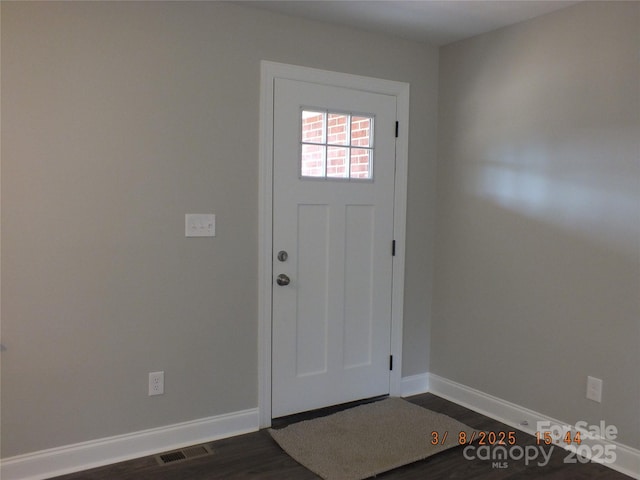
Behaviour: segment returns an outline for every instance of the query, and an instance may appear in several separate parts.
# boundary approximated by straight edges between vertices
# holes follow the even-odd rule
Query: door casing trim
[[[273,134],[274,82],[276,78],[282,78],[347,88],[395,96],[397,108],[396,117],[400,124],[399,134],[396,140],[396,166],[394,204],[394,238],[396,242],[396,251],[393,259],[391,329],[391,354],[394,358],[394,368],[390,374],[390,396],[401,396],[401,381],[405,252],[409,116],[409,83],[393,81],[266,61],[261,61],[259,148],[259,238],[258,305],[258,408],[261,428],[271,427],[272,323],[272,295],[273,273],[272,269],[273,211]]]

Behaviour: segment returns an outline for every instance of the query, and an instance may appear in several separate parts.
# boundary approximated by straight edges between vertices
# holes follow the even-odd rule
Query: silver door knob
[[[286,286],[290,284],[290,278],[285,274],[279,274],[276,279],[276,283],[280,286]]]

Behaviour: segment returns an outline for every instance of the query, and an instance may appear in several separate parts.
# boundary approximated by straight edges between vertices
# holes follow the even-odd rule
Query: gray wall
[[[263,59],[409,82],[411,86],[411,112],[404,356],[403,375],[427,372],[432,252],[438,52],[435,48],[398,39],[289,18],[241,6],[214,2],[128,2],[2,3],[2,341],[9,349],[2,353],[2,457],[225,413],[257,407],[257,277],[259,62]],[[216,239],[184,239],[184,213],[217,213]],[[147,397],[147,373],[165,370],[166,395]]]
[[[257,253],[259,60],[264,59],[411,82],[411,118],[403,376],[432,372],[566,421],[604,419],[621,427],[621,442],[640,448],[639,321],[640,176],[638,47],[639,3],[585,3],[535,20],[443,48],[438,96],[438,50],[428,46],[221,3],[2,3],[2,343],[2,453],[3,457],[257,406]],[[219,225],[216,239],[184,239],[184,213],[216,212]],[[433,326],[430,321],[437,119],[439,135],[437,230]],[[166,371],[166,395],[148,398],[145,377],[152,370]],[[584,399],[586,374],[605,379],[602,405]]]
[[[639,75],[640,3],[586,2],[544,17],[441,48],[439,104],[439,144],[434,303],[431,351],[431,372],[567,422],[604,420],[622,430],[618,440],[633,447],[640,447],[640,142],[640,79]],[[598,404],[584,398],[587,374],[604,380],[603,402]]]

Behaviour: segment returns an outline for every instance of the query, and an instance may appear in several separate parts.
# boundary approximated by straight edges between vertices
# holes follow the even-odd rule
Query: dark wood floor
[[[154,457],[147,457],[59,477],[55,480],[139,480],[143,479],[166,480],[276,479],[317,480],[317,476],[296,462],[281,450],[265,430],[209,443],[214,451],[214,455],[159,466]],[[469,479],[494,480],[536,479],[549,480],[569,479],[576,480],[630,480],[626,476],[595,463],[584,463],[568,464],[564,462],[567,452],[556,447],[547,466],[539,466],[533,461],[527,467],[524,460],[508,460],[506,468],[494,468],[490,460],[467,460],[463,455],[463,447],[456,447],[426,459],[377,476],[381,480]],[[431,394],[424,394],[406,399],[416,404],[450,416],[476,429],[488,432],[506,432],[514,430],[503,424]],[[516,431],[516,444],[523,447],[535,444],[535,438],[521,431]]]

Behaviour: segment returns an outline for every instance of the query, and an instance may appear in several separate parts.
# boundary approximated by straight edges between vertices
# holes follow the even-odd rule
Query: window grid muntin
[[[326,109],[311,107],[301,107],[300,150],[299,173],[302,180],[320,180],[368,182],[372,182],[374,178],[374,167],[375,135],[374,131],[375,115],[351,112],[330,111]],[[305,172],[305,149],[309,152],[309,147],[320,147],[323,152],[322,159],[322,175],[311,175]],[[346,118],[345,143],[330,142],[330,120],[331,116]],[[344,166],[344,175],[339,176],[333,168],[337,165],[330,165],[330,157],[329,153],[331,148],[336,152],[340,149],[346,150],[346,162]],[[320,131],[319,135],[313,135],[305,134],[305,118],[318,117],[322,118],[322,128],[316,127],[314,131]],[[364,122],[368,125],[363,129],[369,133],[365,136],[368,140],[368,144],[362,144],[361,140],[354,141],[354,124]],[[368,162],[353,165],[354,151],[361,152],[356,156],[361,157],[366,156]],[[360,170],[363,165],[367,166],[365,170]],[[312,139],[320,137],[319,142]],[[361,131],[362,127],[356,130]],[[318,168],[317,165],[311,168]]]

